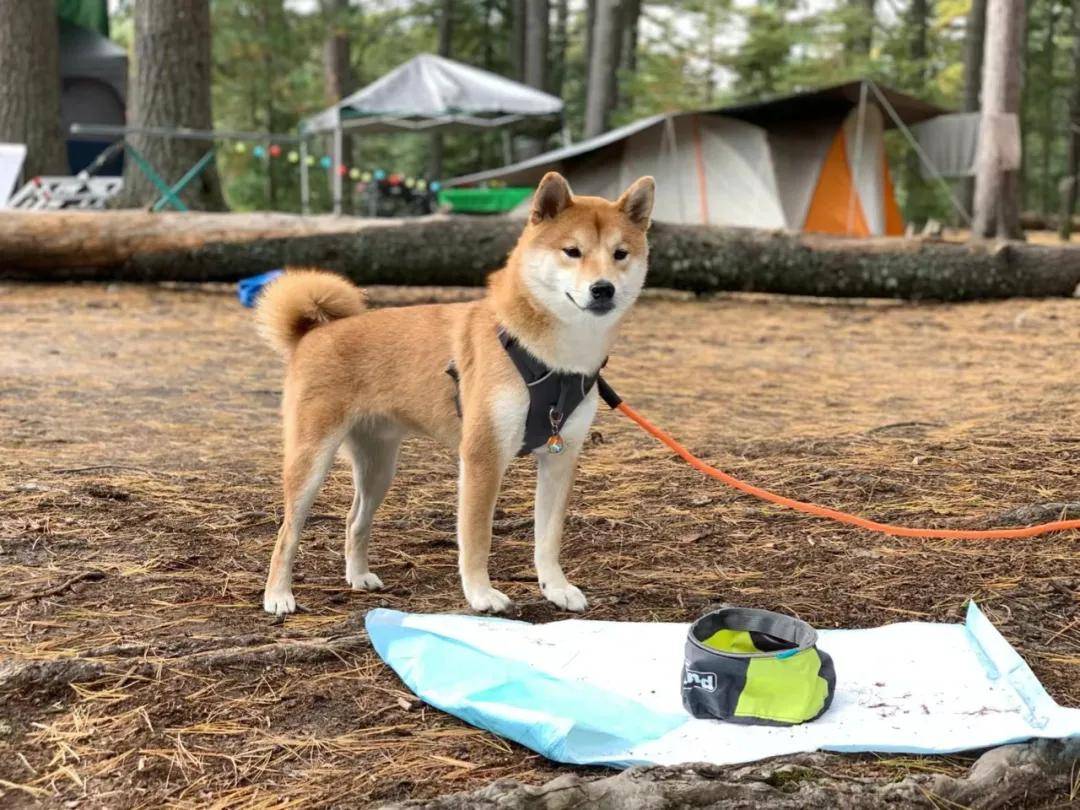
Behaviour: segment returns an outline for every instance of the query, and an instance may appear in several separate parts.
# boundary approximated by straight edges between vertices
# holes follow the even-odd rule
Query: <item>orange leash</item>
[[[613,406],[645,431],[672,450],[695,469],[736,489],[765,501],[808,514],[859,527],[867,530],[900,537],[946,539],[1004,539],[1032,537],[1053,532],[1080,529],[1080,520],[1061,520],[1026,527],[984,530],[956,530],[913,528],[881,523],[814,504],[785,497],[742,481],[701,461],[675,439],[654,425],[624,402],[618,401]]]

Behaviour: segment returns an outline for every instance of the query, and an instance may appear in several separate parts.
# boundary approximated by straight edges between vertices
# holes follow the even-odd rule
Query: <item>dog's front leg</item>
[[[460,468],[458,522],[459,566],[463,590],[469,604],[476,611],[499,613],[510,607],[511,601],[506,595],[492,587],[487,568],[491,544],[493,513],[505,465],[495,452],[484,452],[469,448],[467,443],[462,449]]]
[[[561,543],[568,499],[576,468],[580,447],[577,443],[568,443],[562,454],[537,453],[538,470],[535,504],[535,566],[541,591],[547,599],[562,609],[578,612],[586,609],[587,601],[583,593],[568,581],[560,564]]]

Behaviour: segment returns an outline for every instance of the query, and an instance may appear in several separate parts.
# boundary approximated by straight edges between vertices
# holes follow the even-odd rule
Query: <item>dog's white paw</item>
[[[479,612],[498,613],[503,613],[511,606],[512,602],[508,596],[488,585],[487,587],[466,592],[466,597],[472,609]]]
[[[264,594],[263,606],[265,611],[270,614],[279,615],[287,614],[295,612],[296,608],[295,598],[290,590],[284,590],[272,591],[266,590]]]
[[[574,612],[583,612],[588,606],[587,599],[580,589],[568,582],[564,585],[557,587],[548,586],[541,589],[545,597],[559,608]]]
[[[380,578],[374,573],[370,571],[362,574],[347,574],[347,580],[351,587],[355,590],[373,591],[382,589],[384,587]]]

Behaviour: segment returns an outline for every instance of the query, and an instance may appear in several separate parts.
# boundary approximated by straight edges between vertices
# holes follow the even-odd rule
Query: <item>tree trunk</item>
[[[362,284],[481,286],[487,273],[501,265],[520,234],[522,221],[506,217],[427,217],[408,220],[302,217],[280,214],[150,214],[143,212],[0,212],[0,281],[231,281],[285,265],[322,266],[342,272]],[[951,300],[973,300],[981,298],[1071,296],[1080,282],[1080,251],[1070,247],[991,242],[964,244],[887,238],[857,239],[715,227],[656,223],[650,232],[650,286],[701,292],[732,290],[819,296]]]
[[[484,70],[493,71],[495,67],[495,28],[494,21],[496,6],[495,0],[483,0],[483,31],[482,56]]]
[[[987,0],[971,0],[966,26],[964,60],[964,92],[962,109],[966,112],[977,112],[980,108],[980,99],[983,63]],[[971,212],[973,208],[974,192],[974,177],[963,178],[960,189],[961,201],[966,211]]]
[[[551,36],[551,50],[552,54],[551,77],[549,83],[549,90],[554,95],[562,97],[566,73],[566,59],[568,39],[569,0],[555,0],[555,21]]]
[[[911,37],[908,50],[914,87],[923,87],[927,78],[928,34],[930,7],[930,0],[911,0],[908,12],[908,27]],[[920,159],[915,150],[909,147],[905,163],[905,184],[909,200],[911,199],[913,190],[921,186]]]
[[[347,6],[346,0],[331,0],[327,3],[326,30],[323,51],[324,97],[326,105],[335,104],[350,94],[354,88],[354,82],[351,64],[350,41],[344,26],[343,14]]]
[[[613,20],[614,32],[612,36],[612,49],[611,60],[612,68],[608,73],[608,108],[606,116],[607,129],[611,128],[613,114],[618,107],[620,96],[619,72],[622,64],[623,26],[624,13],[626,4],[632,0],[615,0]]]
[[[549,23],[549,0],[526,0],[526,22],[524,82],[530,86],[542,90],[547,90],[548,70]]]
[[[594,31],[596,19],[596,8],[598,0],[586,0],[585,7],[585,41],[584,64],[585,83],[588,84],[588,76],[592,60]]]
[[[519,81],[524,81],[525,71],[525,59],[526,21],[527,15],[526,0],[509,0],[510,19],[510,38],[508,42],[509,61],[512,68],[512,77]]]
[[[637,69],[637,57],[641,9],[641,0],[623,0],[621,18],[622,28],[620,50],[620,71],[624,78],[635,76]],[[623,81],[620,102],[624,107],[630,107],[633,101],[629,82]]]
[[[618,47],[621,38],[619,25],[620,9],[620,0],[595,0],[595,18],[588,75],[585,120],[585,138],[592,138],[610,129],[610,113],[614,106],[614,92],[617,86],[615,78],[618,66]]]
[[[526,0],[525,13],[524,83],[539,90],[547,90],[548,75],[549,21],[550,12],[548,0]],[[526,159],[542,154],[547,138],[531,135],[519,139],[517,159]]]
[[[65,175],[69,173],[64,147],[64,138],[61,132],[59,48],[59,38],[55,0],[0,0],[0,142],[25,143],[27,150],[22,176],[27,179],[41,175]]]
[[[1043,62],[1043,78],[1046,96],[1042,117],[1041,138],[1040,213],[1045,217],[1049,218],[1052,205],[1051,161],[1054,138],[1055,91],[1054,82],[1055,50],[1054,38],[1056,32],[1059,10],[1057,4],[1053,2],[1048,10],[1047,28],[1042,50]]]
[[[718,4],[707,4],[705,8],[703,23],[707,46],[705,57],[707,65],[716,65],[720,60],[720,55],[716,44],[722,28],[722,22],[725,17],[723,11]],[[714,71],[709,70],[702,84],[703,107],[712,107],[716,106],[717,84]]]
[[[1021,48],[1024,18],[1024,0],[989,0],[988,4],[982,92],[982,107],[972,233],[975,237],[1021,238],[1022,234],[1019,222],[1018,177],[1016,171],[1002,169],[1002,144],[999,139],[998,124],[1001,116],[1019,113],[1021,85]]]
[[[285,23],[283,0],[269,0],[259,6],[260,22],[262,30],[263,81],[264,129],[268,132],[277,132],[277,121],[278,117],[275,102],[274,80],[277,76],[274,57],[275,43],[281,40]],[[277,210],[277,188],[275,173],[278,162],[270,157],[268,151],[265,165],[266,197],[268,210]],[[264,146],[269,150],[271,143]]]
[[[129,122],[136,127],[184,127],[203,130],[213,129],[211,106],[211,25],[209,0],[155,0],[134,3],[135,44],[133,61],[129,73]],[[212,146],[209,142],[169,139],[158,136],[132,135],[129,140],[167,184],[176,183]],[[191,209],[222,210],[225,206],[215,162],[210,164],[179,196]],[[119,207],[145,207],[158,199],[161,193],[131,158],[125,160],[123,191],[117,201]]]
[[[437,29],[438,33],[438,55],[449,58],[452,54],[454,0],[440,0]],[[429,143],[430,151],[428,167],[428,176],[432,179],[442,179],[444,171],[444,142],[442,133],[437,132],[431,134]]]
[[[356,82],[351,63],[351,45],[348,30],[348,0],[319,0],[325,28],[323,51],[324,101],[328,106],[335,104],[348,96],[355,90]],[[342,133],[341,165],[350,166],[353,162],[353,146],[351,134]],[[352,193],[342,193],[341,209],[344,214],[352,213]],[[334,178],[328,174],[329,182],[333,188]]]
[[[1069,105],[1069,130],[1067,134],[1067,151],[1064,186],[1062,190],[1061,220],[1059,226],[1059,236],[1064,241],[1070,240],[1073,225],[1072,218],[1076,206],[1078,175],[1080,168],[1080,82],[1076,77],[1080,76],[1080,0],[1073,0],[1071,21],[1073,41],[1072,50],[1072,74],[1074,78],[1071,89]]]
[[[869,57],[872,51],[874,30],[876,17],[876,0],[850,0],[853,10],[848,36],[848,41],[854,54],[864,57]]]
[[[1005,100],[1006,111],[1015,113],[1020,118],[1023,102],[1024,83],[1027,65],[1028,39],[1026,35],[1026,23],[1027,19],[1026,0],[1012,0],[1014,14],[1011,20],[1013,27],[1013,51],[1016,55],[1012,70],[1007,72]],[[1025,157],[1021,139],[1020,152],[1021,166],[1019,170],[1005,171],[1004,176],[1004,192],[998,212],[997,236],[1005,238],[1021,239],[1025,237],[1020,221],[1024,185],[1022,181],[1025,167]]]

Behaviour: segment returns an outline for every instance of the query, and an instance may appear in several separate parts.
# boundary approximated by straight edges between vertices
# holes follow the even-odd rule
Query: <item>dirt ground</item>
[[[279,363],[255,336],[250,316],[226,290],[106,287],[0,286],[0,659],[48,661],[83,654],[93,678],[72,685],[47,681],[0,704],[0,803],[6,806],[179,807],[356,806],[462,790],[503,776],[538,783],[565,771],[530,752],[415,703],[360,636],[364,611],[377,606],[420,611],[463,611],[453,541],[455,464],[451,454],[421,439],[407,442],[397,481],[375,523],[372,560],[388,591],[352,593],[343,580],[343,522],[351,498],[348,471],[340,461],[317,504],[298,558],[297,599],[306,610],[279,623],[261,612],[260,593],[279,514]],[[1044,505],[1080,500],[1080,300],[1014,301],[950,306],[806,301],[749,295],[698,300],[653,293],[632,314],[605,375],[629,402],[722,469],[786,494],[897,523],[983,527],[1056,518],[1062,509]],[[591,619],[687,622],[718,601],[788,611],[820,627],[860,627],[905,620],[959,621],[967,598],[976,599],[1061,704],[1080,707],[1080,533],[993,542],[901,540],[871,535],[748,500],[693,472],[619,415],[603,412],[585,454],[568,522],[564,558],[568,575],[591,599]],[[491,576],[531,622],[565,617],[539,597],[531,567],[531,467],[521,460],[511,470],[498,510]],[[354,639],[335,653],[299,662],[235,656],[209,667],[191,663],[219,648],[258,648],[286,639]],[[835,757],[834,772],[894,780],[913,770],[960,772],[971,758]],[[380,304],[472,293],[376,290]]]

